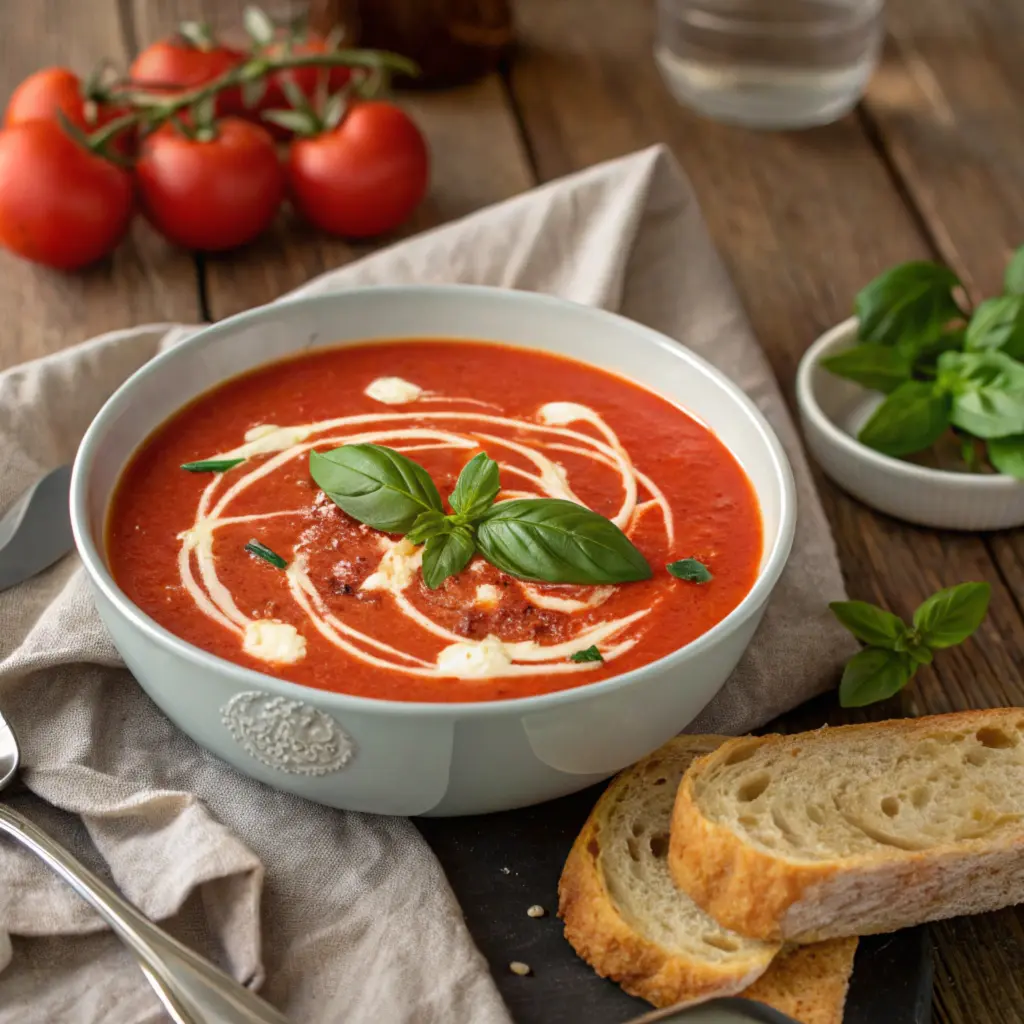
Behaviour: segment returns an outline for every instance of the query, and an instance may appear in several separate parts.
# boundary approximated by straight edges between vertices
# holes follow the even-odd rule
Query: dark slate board
[[[417,818],[416,824],[440,860],[462,908],[470,931],[487,961],[516,1024],[621,1024],[651,1009],[647,1004],[624,994],[617,986],[600,978],[576,956],[562,935],[561,924],[555,915],[557,882],[570,846],[603,787],[597,786],[578,794],[532,808],[492,815],[445,819]],[[921,928],[860,941],[844,1024],[929,1024],[931,999],[931,954],[926,929]],[[526,978],[512,974],[507,967],[514,959],[529,964],[534,973]],[[526,909],[535,903],[546,908],[546,917],[528,918]]]

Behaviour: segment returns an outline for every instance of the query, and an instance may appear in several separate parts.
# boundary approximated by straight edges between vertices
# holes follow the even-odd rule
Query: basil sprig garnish
[[[484,453],[479,453],[463,468],[449,500],[454,512],[446,515],[438,490],[425,469],[401,453],[377,444],[352,444],[324,453],[310,452],[310,469],[313,479],[342,510],[362,523],[386,532],[404,534],[413,544],[423,544],[423,578],[428,587],[435,590],[445,579],[463,570],[477,551],[497,568],[524,580],[580,584],[613,584],[650,578],[652,571],[644,557],[619,528],[607,519],[573,502],[557,499],[519,499],[493,504],[500,491],[499,466]]]
[[[991,589],[986,582],[968,582],[939,591],[923,602],[915,612],[910,627],[893,613],[866,602],[858,601],[833,602],[829,606],[838,621],[858,639],[868,645],[847,662],[839,688],[840,703],[844,707],[859,707],[891,697],[907,684],[922,664],[930,664],[935,651],[960,644],[976,631],[987,613]]]
[[[450,530],[430,537],[425,541],[422,566],[424,580],[429,589],[437,589],[447,578],[460,572],[466,567],[476,551],[476,547],[471,529],[464,525],[453,525]]]
[[[652,571],[644,557],[619,528],[608,519],[576,503],[560,499],[517,499],[495,505],[477,525],[477,546],[486,560],[505,572],[522,579],[567,584],[613,584],[650,578]]]
[[[909,456],[928,449],[952,428],[958,434],[965,468],[973,472],[984,462],[983,451],[992,469],[1024,480],[1024,245],[1014,255],[1005,273],[1004,294],[981,302],[973,312],[962,309],[956,295],[961,283],[950,269],[922,261],[899,265],[868,284],[855,299],[860,343],[821,362],[832,373],[886,395],[857,436],[867,446],[893,457]]]
[[[500,491],[499,468],[498,463],[482,452],[468,462],[457,479],[456,486],[450,497],[450,504],[456,514],[470,521],[483,515],[490,508]]]
[[[393,449],[373,444],[349,444],[324,453],[310,451],[310,471],[314,480],[330,499],[349,515],[372,528],[391,533],[409,533],[421,513],[433,511],[444,514],[440,495],[428,473],[422,466]]]

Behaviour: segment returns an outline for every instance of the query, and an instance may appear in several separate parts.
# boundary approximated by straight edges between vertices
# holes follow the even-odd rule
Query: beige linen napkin
[[[299,1024],[507,1024],[509,1018],[434,858],[409,821],[331,811],[279,793],[237,774],[178,733],[131,680],[95,615],[77,558],[70,557],[39,577],[0,596],[0,705],[23,741],[27,789],[11,801],[118,885],[143,911],[224,964],[237,978],[263,983],[262,992]],[[844,596],[834,548],[791,422],[707,235],[690,188],[669,155],[657,147],[556,182],[312,281],[305,293],[376,283],[475,282],[548,292],[622,312],[691,346],[725,371],[751,395],[773,424],[791,457],[799,491],[800,519],[792,558],[750,651],[698,727],[733,733],[757,725],[836,681],[836,669],[852,645],[828,614],[826,602]],[[22,851],[0,841],[0,1023],[5,1024],[146,1024],[164,1019],[135,965],[78,899]],[[7,504],[42,471],[71,459],[87,422],[117,385],[163,346],[179,341],[190,329],[159,325],[119,332],[0,375],[0,504]]]

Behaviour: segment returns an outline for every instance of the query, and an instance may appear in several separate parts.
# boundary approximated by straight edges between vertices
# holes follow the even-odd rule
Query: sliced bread
[[[823,729],[803,734],[732,739],[692,765],[679,787],[672,818],[669,867],[676,884],[725,927],[759,940],[809,942],[831,937],[887,932],[931,920],[986,911],[1024,901],[1024,709],[1009,708]]]
[[[747,994],[792,1015],[803,1024],[839,1024],[856,943],[851,940],[803,949],[777,957],[779,944],[745,940],[720,926],[674,888],[667,867],[668,832],[674,795],[680,778],[693,759],[716,748],[725,737],[682,735],[618,776],[610,785],[587,820],[568,857],[559,886],[559,911],[569,943],[599,974],[619,982],[626,991],[659,1006],[698,1002],[717,996]]]

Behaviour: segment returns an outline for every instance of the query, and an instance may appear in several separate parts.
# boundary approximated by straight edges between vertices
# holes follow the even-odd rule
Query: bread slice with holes
[[[679,736],[616,778],[597,803],[570,852],[559,885],[559,909],[567,938],[579,955],[601,975],[617,981],[627,991],[659,1007],[742,993],[779,1008],[804,1024],[840,1024],[856,943],[853,939],[799,949],[779,956],[780,944],[747,940],[721,927],[674,887],[667,868],[668,833],[674,796],[682,774],[695,757],[715,749],[726,738],[714,736]]]
[[[679,786],[672,818],[669,866],[675,883],[723,926],[758,940],[809,942],[831,937],[887,932],[932,920],[987,911],[1024,901],[1024,708],[1005,708],[825,729],[795,735],[735,738],[694,763]]]

